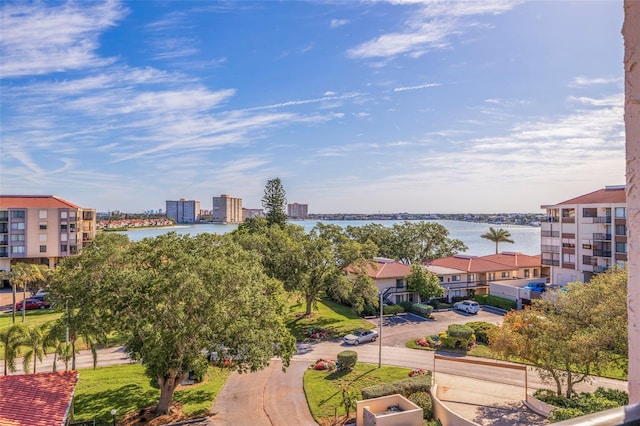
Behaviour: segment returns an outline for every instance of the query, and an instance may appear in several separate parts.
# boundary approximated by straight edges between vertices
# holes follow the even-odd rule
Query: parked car
[[[24,301],[21,301],[16,303],[16,310],[18,311],[23,309],[23,302],[25,306],[25,310],[45,309],[50,307],[49,303],[45,301],[33,298],[29,298]]]
[[[477,302],[469,300],[466,300],[454,303],[454,309],[466,312],[466,313],[477,314],[479,311],[479,305]]]
[[[359,331],[352,334],[345,335],[343,339],[344,343],[352,345],[359,345],[360,343],[371,342],[376,341],[379,335],[376,330],[362,330],[364,331]]]

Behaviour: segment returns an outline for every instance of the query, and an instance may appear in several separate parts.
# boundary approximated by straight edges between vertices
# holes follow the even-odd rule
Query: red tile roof
[[[62,426],[70,412],[71,403],[78,378],[78,371],[66,371],[54,373],[46,373],[0,376],[0,426],[17,426],[21,425],[38,426]]]
[[[410,266],[396,261],[380,261],[372,260],[367,265],[367,274],[374,279],[397,278],[404,278],[410,274]],[[346,268],[348,272],[354,273],[357,269],[351,266]]]
[[[608,187],[559,203],[559,205],[574,204],[599,204],[622,203],[626,202],[625,186],[616,186],[614,187]]]
[[[454,269],[471,273],[510,271],[519,268],[537,267],[541,266],[541,255],[531,256],[522,253],[512,252],[502,252],[504,253],[476,257],[478,256],[456,255],[449,257],[431,260],[423,264],[428,267],[433,266]]]
[[[32,195],[28,196],[22,195],[0,195],[0,208],[69,208],[78,209],[80,207],[61,198],[49,195]]]

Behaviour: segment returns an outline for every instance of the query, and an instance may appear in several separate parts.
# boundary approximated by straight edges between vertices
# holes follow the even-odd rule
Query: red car
[[[25,309],[28,310],[42,309],[49,308],[50,304],[48,302],[36,299],[29,298],[24,301],[25,303]],[[23,301],[19,301],[21,302],[16,303],[16,310],[19,311],[23,309]]]

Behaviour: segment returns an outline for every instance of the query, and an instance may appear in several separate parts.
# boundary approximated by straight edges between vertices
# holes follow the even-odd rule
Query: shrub
[[[474,298],[475,301],[482,305],[491,306],[506,310],[516,310],[517,306],[516,302],[512,300],[490,295],[486,294],[481,295],[476,295]]]
[[[460,324],[450,324],[447,330],[447,334],[452,337],[457,337],[465,339],[470,339],[474,332],[472,328],[466,325]]]
[[[350,350],[346,350],[341,352],[337,356],[337,361],[340,370],[350,370],[356,365],[357,359],[357,352]]]
[[[399,303],[399,305],[403,308],[405,312],[409,312],[413,310],[412,309],[413,303],[409,301],[404,301]]]
[[[418,346],[425,347],[430,347],[431,345],[431,344],[427,339],[426,337],[420,337],[415,340],[415,344]]]
[[[423,419],[429,419],[433,416],[432,407],[432,402],[431,395],[427,392],[415,392],[408,397],[409,400],[418,406],[423,409]]]
[[[398,305],[391,305],[387,306],[383,306],[383,314],[386,315],[404,313],[405,311],[402,306]]]
[[[379,309],[371,305],[365,305],[361,314],[363,315],[361,316],[374,316],[379,315]]]
[[[585,414],[584,412],[576,408],[555,408],[551,413],[549,418],[552,422],[556,422],[573,418],[581,416]]]
[[[411,312],[425,318],[429,318],[431,315],[433,311],[433,307],[429,305],[421,304],[413,304],[411,308]]]
[[[363,399],[367,399],[376,398],[388,395],[396,394],[400,394],[406,397],[417,392],[429,392],[431,385],[431,375],[428,371],[424,374],[393,382],[376,385],[364,388],[361,391]]]
[[[615,401],[619,406],[624,406],[629,404],[629,398],[628,393],[619,390],[611,389],[606,389],[602,387],[598,387],[594,393],[596,396],[604,398],[611,401]]]
[[[311,365],[311,369],[312,368],[316,370],[328,370],[330,371],[336,369],[336,362],[334,361],[322,359],[318,359],[315,363]]]
[[[408,373],[409,377],[413,377],[422,375],[426,373],[428,371],[421,368],[417,369],[413,369]]]
[[[498,326],[487,322],[477,321],[475,322],[471,322],[464,324],[472,329],[474,333],[477,342],[484,343],[482,344],[488,345],[488,341],[487,332],[492,329],[496,328]]]
[[[461,324],[451,324],[448,328],[446,332],[441,332],[439,335],[439,339],[442,347],[454,349],[469,350],[475,343],[475,337],[472,328]]]
[[[550,420],[555,421],[560,421],[616,407],[623,406],[628,404],[628,396],[626,392],[599,387],[595,392],[591,393],[584,392],[568,398],[564,396],[559,396],[549,390],[537,390],[534,394],[534,396],[544,402],[557,407],[550,416]]]

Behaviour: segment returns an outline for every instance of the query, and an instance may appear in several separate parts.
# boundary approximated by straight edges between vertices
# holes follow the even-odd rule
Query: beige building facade
[[[223,194],[218,197],[213,197],[213,214],[212,212],[213,222],[224,223],[239,223],[243,221],[242,199],[232,197],[226,194]]]
[[[69,256],[76,255],[82,247],[92,242],[95,237],[96,229],[96,213],[94,209],[83,208],[61,198],[53,196],[11,196],[1,195],[0,200],[0,270],[9,271],[12,263],[20,262],[42,264],[52,268],[62,258]]]
[[[308,216],[308,204],[293,203],[287,205],[287,214],[289,218],[296,219],[306,219]]]

